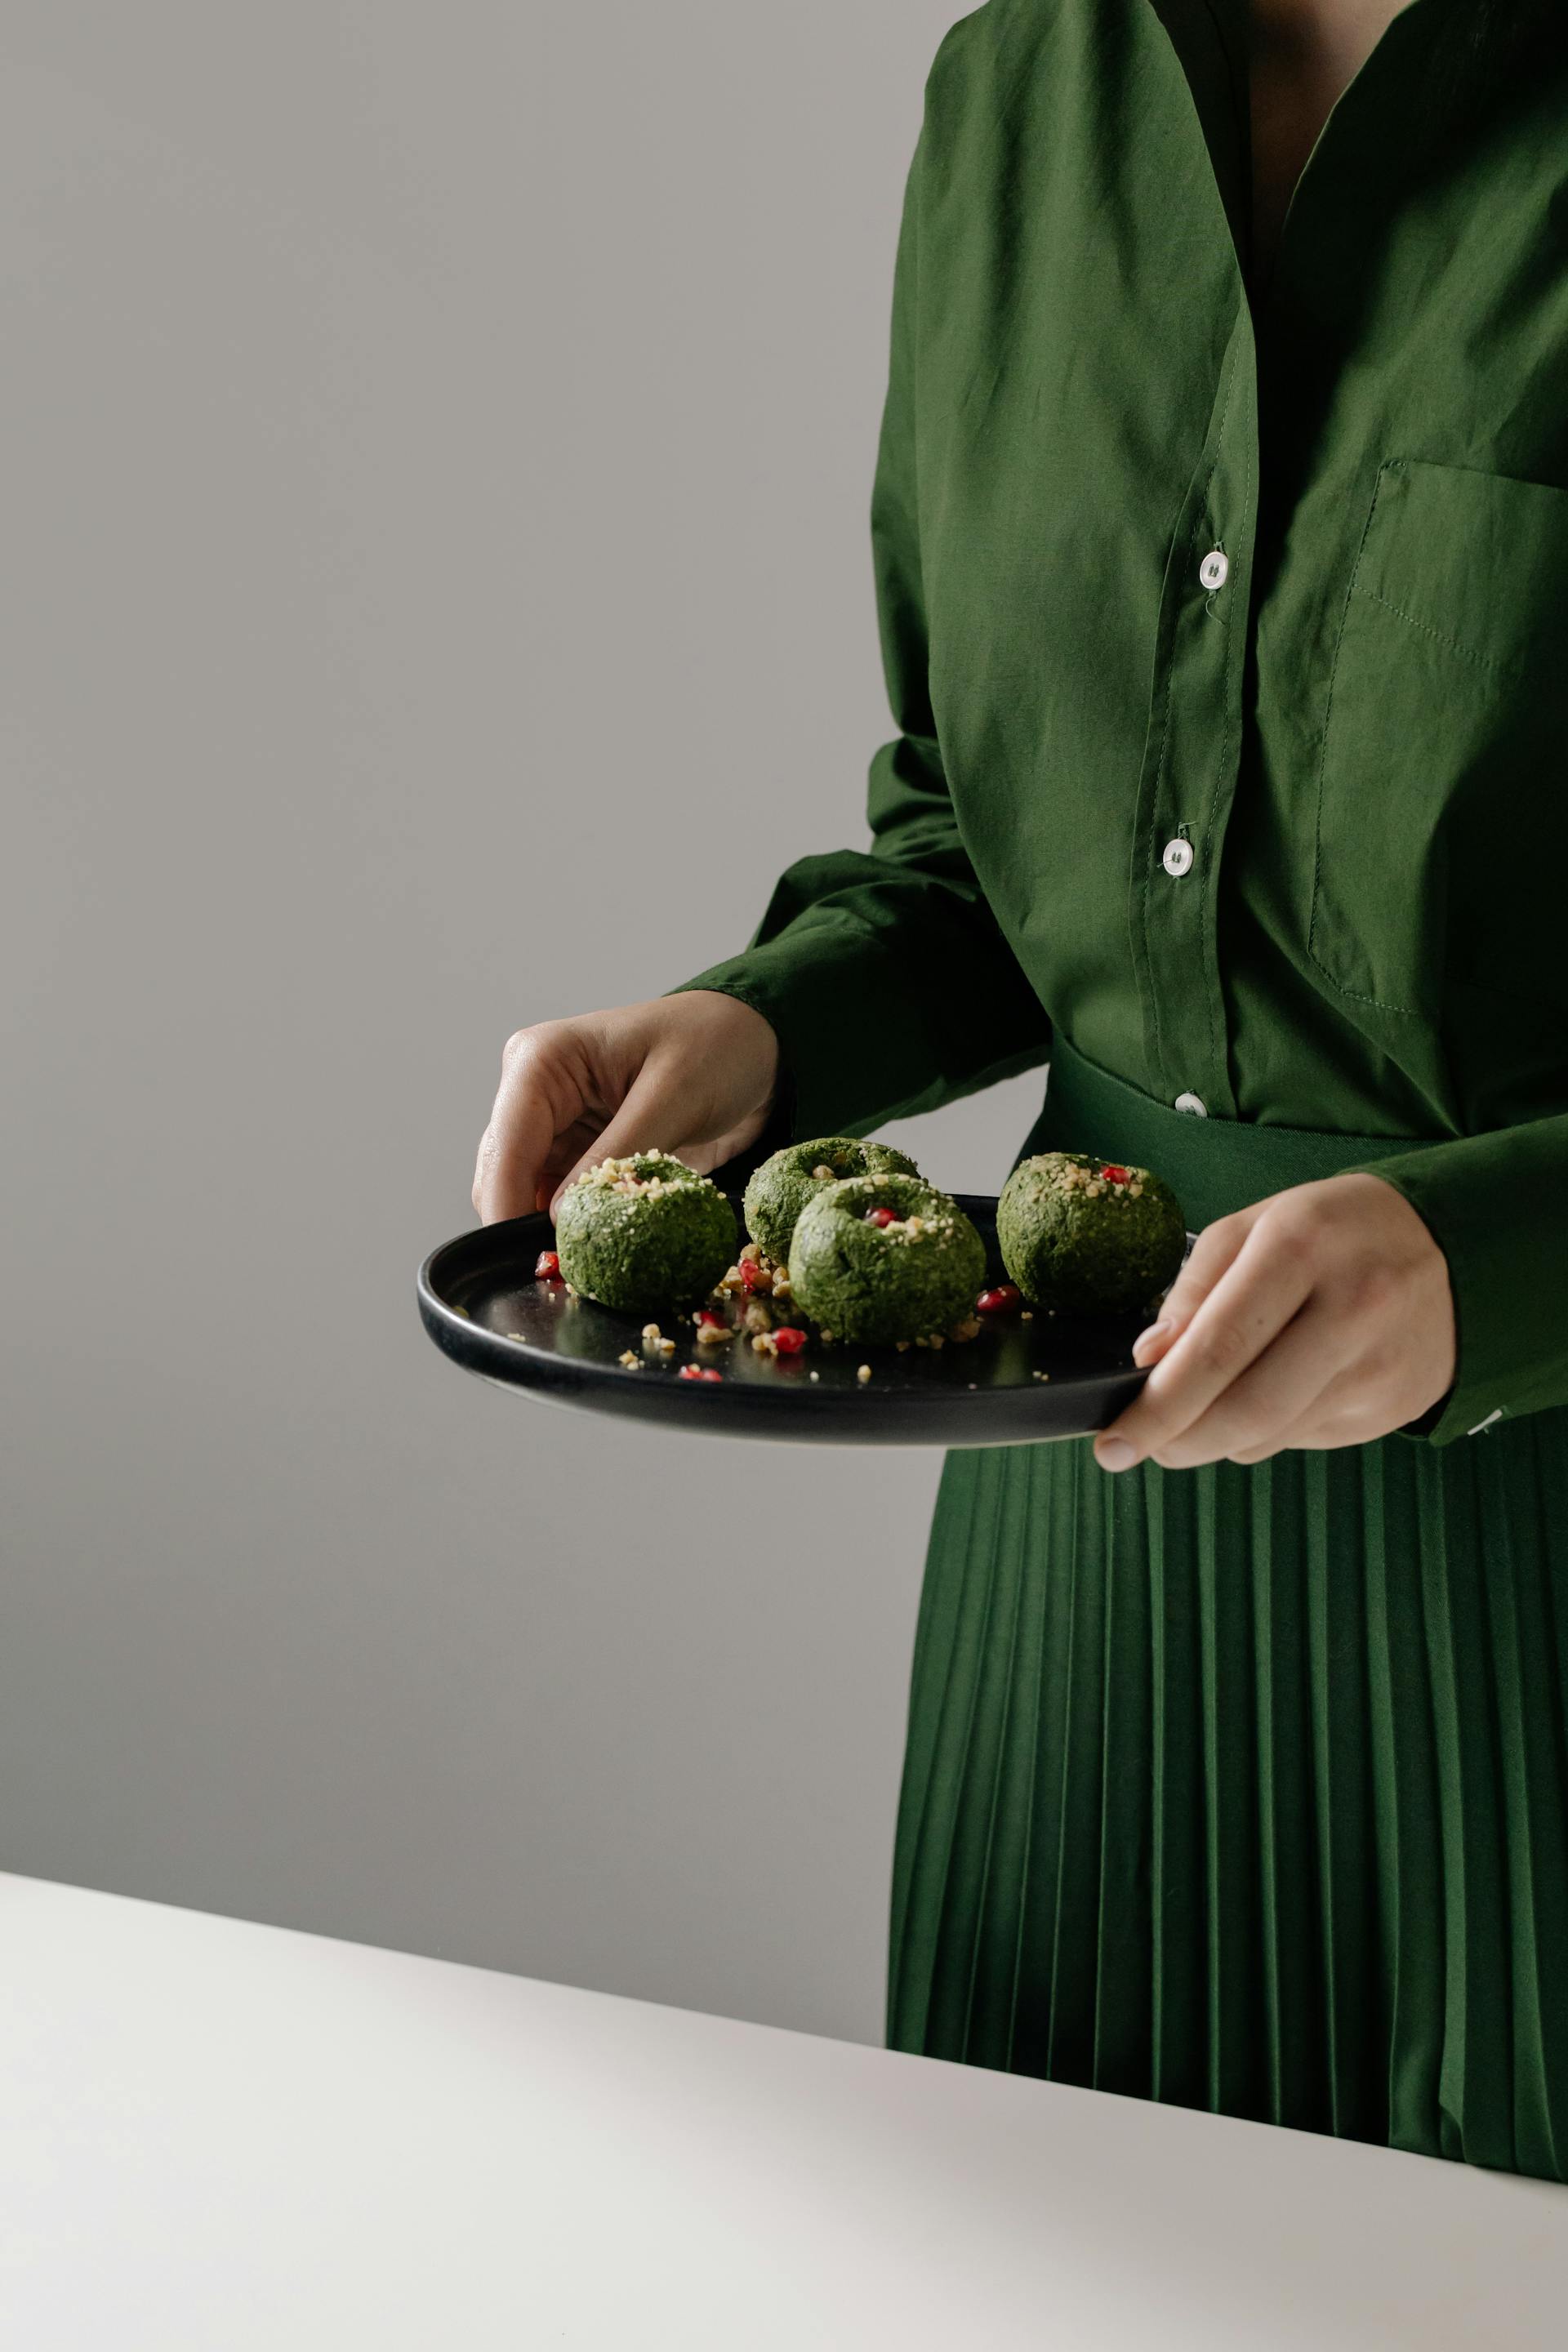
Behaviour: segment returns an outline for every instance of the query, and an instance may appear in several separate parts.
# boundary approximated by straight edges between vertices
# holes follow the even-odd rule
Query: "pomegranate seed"
[[[708,1309],[699,1309],[694,1318],[696,1325],[700,1328],[726,1328],[725,1319],[720,1313]]]
[[[1011,1310],[1021,1303],[1021,1291],[1014,1285],[1005,1284],[981,1292],[976,1300],[976,1310],[983,1314],[998,1314]]]
[[[885,1228],[898,1221],[896,1212],[889,1208],[884,1206],[873,1208],[866,1213],[866,1221],[880,1228]]]
[[[716,1370],[700,1366],[695,1363],[689,1363],[680,1367],[679,1376],[682,1379],[711,1382],[721,1381],[721,1374]]]
[[[1118,1183],[1126,1182],[1129,1179],[1129,1171],[1126,1168],[1117,1164],[1103,1164],[1100,1172],[1105,1180]]]
[[[558,1252],[545,1251],[539,1254],[534,1271],[536,1278],[560,1279],[560,1263]]]
[[[754,1291],[762,1286],[763,1279],[763,1270],[758,1263],[752,1260],[742,1260],[741,1268],[743,1283],[747,1291]]]
[[[806,1333],[797,1327],[784,1326],[779,1328],[773,1335],[775,1351],[779,1354],[792,1356],[799,1353],[806,1344]]]

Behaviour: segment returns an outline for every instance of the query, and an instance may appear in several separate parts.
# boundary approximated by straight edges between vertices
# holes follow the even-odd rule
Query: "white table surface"
[[[0,1874],[0,2340],[10,2352],[332,2352],[592,2347],[592,2352],[1359,2352],[1372,2347],[1562,2347],[1568,2340],[1568,2191],[1539,2182]]]

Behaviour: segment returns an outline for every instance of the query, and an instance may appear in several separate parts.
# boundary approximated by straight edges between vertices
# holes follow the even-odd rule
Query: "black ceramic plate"
[[[554,1237],[542,1214],[473,1229],[435,1251],[419,1269],[418,1297],[425,1328],[443,1352],[476,1374],[554,1402],[721,1435],[812,1443],[967,1446],[1030,1442],[1084,1434],[1109,1424],[1137,1392],[1147,1375],[1131,1361],[1131,1344],[1147,1317],[1008,1315],[983,1318],[979,1338],[932,1350],[810,1344],[794,1359],[758,1355],[744,1338],[699,1350],[689,1315],[622,1315],[533,1276],[535,1261]],[[957,1195],[988,1244],[991,1281],[1006,1279],[995,1245],[994,1197]],[[640,1333],[649,1318],[678,1344],[670,1359],[645,1358]],[[717,1383],[682,1378],[679,1367],[694,1360],[721,1371]],[[637,1370],[618,1361],[628,1349],[639,1358]],[[724,1184],[739,1209],[739,1189]]]

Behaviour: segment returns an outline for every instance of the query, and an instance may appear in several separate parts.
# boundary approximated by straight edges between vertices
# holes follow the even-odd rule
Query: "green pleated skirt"
[[[1170,1472],[1150,1462],[1111,1477],[1085,1440],[952,1453],[942,1472],[918,1622],[893,1874],[887,2031],[889,2047],[1568,2180],[1568,1411],[1504,1421],[1439,1448],[1397,1434],[1365,1446]],[[1368,1155],[1364,1138],[1294,1139],[1298,1170],[1270,1181],[1224,1172],[1225,1136],[1163,1139],[1165,1166],[1203,1223],[1238,1181],[1253,1197]],[[1071,1076],[1060,1045],[1036,1150],[1057,1135],[1163,1165],[1117,1106]],[[1220,1168],[1197,1214],[1172,1158],[1185,1150]],[[1095,1106],[1118,1112],[1103,1142],[1092,1139]]]

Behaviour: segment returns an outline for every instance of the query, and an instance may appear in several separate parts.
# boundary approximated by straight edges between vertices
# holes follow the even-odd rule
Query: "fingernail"
[[[1109,1438],[1097,1444],[1096,1454],[1100,1466],[1111,1472],[1121,1471],[1131,1466],[1138,1458],[1135,1448],[1124,1439]]]
[[[1145,1328],[1138,1334],[1133,1343],[1132,1352],[1136,1360],[1141,1351],[1167,1338],[1173,1328],[1170,1322],[1161,1319]]]

